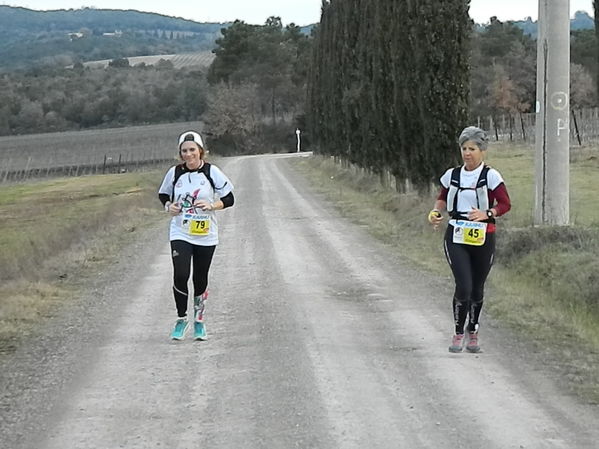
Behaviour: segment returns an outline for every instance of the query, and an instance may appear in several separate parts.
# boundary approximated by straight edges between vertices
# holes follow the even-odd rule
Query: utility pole
[[[569,88],[570,56],[570,21],[569,16],[570,0],[539,0],[538,41],[537,55],[536,154],[535,172],[536,178],[534,221],[535,225],[569,225],[569,129],[570,99]]]

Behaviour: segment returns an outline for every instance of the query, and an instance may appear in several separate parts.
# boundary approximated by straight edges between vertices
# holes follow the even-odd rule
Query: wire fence
[[[40,168],[6,169],[0,172],[0,183],[17,182],[23,182],[35,178],[68,177],[98,174],[125,173],[131,171],[151,170],[160,167],[164,166],[169,162],[173,162],[173,158],[154,158],[143,160],[138,160],[132,161],[124,160],[120,154],[117,161],[107,157],[105,163],[77,164]]]
[[[487,131],[492,139],[498,141],[503,141],[535,143],[536,113],[520,113],[518,114],[504,114],[493,116],[477,117],[477,126]],[[599,142],[599,108],[588,108],[584,109],[571,110],[569,123],[570,135],[570,144],[576,146],[582,146],[589,143],[595,143]]]

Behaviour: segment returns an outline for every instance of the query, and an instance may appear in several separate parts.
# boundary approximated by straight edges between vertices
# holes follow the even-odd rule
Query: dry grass
[[[58,306],[71,300],[81,286],[79,280],[115,256],[125,242],[135,237],[137,230],[154,223],[164,216],[157,205],[156,190],[164,171],[62,179],[5,187],[0,192],[0,300],[0,352],[13,350],[19,337],[30,333],[34,322],[41,316],[50,316]]]
[[[509,214],[501,218],[498,236],[498,262],[489,282],[491,293],[485,309],[518,335],[534,335],[530,340],[543,355],[545,361],[561,371],[570,388],[589,401],[599,403],[599,295],[599,237],[597,233],[599,225],[599,185],[596,180],[599,167],[598,149],[588,148],[578,151],[571,163],[571,226],[566,228],[532,228],[534,193],[534,148],[496,144],[488,153],[487,161],[501,172],[509,189],[513,207]],[[433,232],[426,221],[426,214],[434,202],[433,197],[420,197],[415,194],[400,194],[382,186],[377,177],[369,177],[356,170],[344,169],[328,158],[316,157],[295,161],[296,167],[337,205],[342,214],[370,228],[373,235],[391,244],[412,263],[444,276],[450,276],[442,251],[442,234]],[[375,217],[367,222],[360,222],[361,216]]]

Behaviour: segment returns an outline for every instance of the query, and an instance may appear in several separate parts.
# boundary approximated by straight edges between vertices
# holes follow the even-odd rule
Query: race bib
[[[450,224],[453,224],[453,242],[455,243],[476,246],[482,246],[485,242],[486,237],[487,223],[461,220],[451,220]]]
[[[182,221],[182,227],[184,231],[190,235],[200,236],[204,236],[209,235],[210,231],[210,215],[184,214]]]

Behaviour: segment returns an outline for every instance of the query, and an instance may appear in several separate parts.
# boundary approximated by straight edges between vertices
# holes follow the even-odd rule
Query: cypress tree
[[[597,42],[599,42],[599,0],[593,0],[594,17],[595,29],[595,34],[597,38]],[[599,95],[599,73],[595,73],[595,78],[597,86],[597,92]],[[597,61],[597,67],[599,70],[599,45],[597,45],[597,51],[596,55]]]
[[[321,23],[316,31],[309,84],[309,118],[319,150],[325,154],[338,156],[379,173],[388,170],[396,176],[399,185],[408,180],[419,188],[428,188],[444,169],[456,163],[459,153],[455,142],[457,134],[466,123],[468,90],[468,41],[472,24],[468,16],[469,0],[330,0],[323,0]]]

